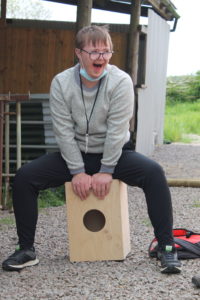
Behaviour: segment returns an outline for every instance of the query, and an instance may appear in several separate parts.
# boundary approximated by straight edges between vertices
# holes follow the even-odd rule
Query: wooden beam
[[[168,11],[173,15],[173,17],[177,19],[180,18],[180,17],[176,11],[176,8],[173,3],[169,0],[161,0],[164,5],[165,3],[165,7],[166,6]]]
[[[166,0],[149,0],[147,1],[151,6],[152,4],[153,9],[161,16],[165,19],[171,21],[169,20],[173,20],[173,18],[179,18],[179,16],[176,12],[173,5],[173,8],[170,1]]]
[[[147,16],[147,12],[148,6],[152,6],[153,9],[166,20],[173,20],[174,18],[178,19],[180,16],[176,13],[176,8],[170,0],[143,0],[142,2],[141,11],[141,15],[143,16]],[[115,2],[107,0],[93,0],[93,8],[122,13],[130,14],[131,1],[132,2],[136,0],[128,0],[125,2]],[[78,0],[43,0],[45,1],[49,1],[68,4],[75,5],[77,5]],[[159,8],[159,6],[162,2],[164,4],[166,8],[166,12],[162,12],[162,9]]]

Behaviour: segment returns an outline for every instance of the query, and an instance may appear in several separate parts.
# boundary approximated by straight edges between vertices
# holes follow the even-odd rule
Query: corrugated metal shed
[[[152,153],[156,144],[162,144],[163,140],[164,113],[165,107],[166,78],[169,35],[170,28],[168,24],[161,18],[151,10],[149,10],[148,26],[147,31],[147,41],[146,50],[147,54],[146,61],[146,72],[145,89],[139,89],[138,102],[138,121],[136,150],[144,154],[148,155]]]

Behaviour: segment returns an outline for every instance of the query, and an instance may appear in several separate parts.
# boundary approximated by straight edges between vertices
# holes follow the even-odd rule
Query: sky
[[[200,68],[200,40],[199,36],[200,22],[199,14],[200,10],[200,0],[171,0],[177,9],[177,13],[180,15],[175,32],[171,32],[170,35],[167,76],[182,75],[186,75],[195,74]],[[45,6],[51,9],[52,19],[56,20],[71,21],[76,21],[76,6],[66,5],[43,1]],[[123,14],[119,14],[98,10],[92,9],[92,22],[113,23],[120,23],[129,24],[130,20],[130,16]],[[171,25],[173,25],[173,21]]]
[[[172,3],[177,7],[177,11],[181,18],[178,21],[176,31],[170,33],[170,39],[168,61],[168,75],[185,75],[195,73],[200,70],[200,36],[199,32],[200,28],[200,20],[199,16],[200,10],[200,0],[172,0]]]

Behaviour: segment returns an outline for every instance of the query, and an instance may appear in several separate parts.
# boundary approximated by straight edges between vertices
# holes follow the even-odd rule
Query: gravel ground
[[[103,300],[107,299],[144,300],[170,299],[191,300],[200,299],[200,290],[192,285],[191,280],[193,275],[200,273],[200,259],[182,261],[183,267],[182,273],[177,275],[164,275],[159,272],[159,262],[155,259],[149,259],[147,252],[148,246],[153,236],[153,232],[147,215],[145,202],[143,193],[140,189],[131,187],[129,191],[129,204],[131,239],[131,252],[124,262],[109,261],[93,262],[70,263],[68,257],[68,239],[66,229],[66,221],[65,206],[54,208],[47,208],[40,211],[35,244],[40,262],[37,266],[25,269],[20,272],[7,272],[0,270],[0,300],[38,300],[42,299],[49,300],[61,299],[66,300]],[[183,178],[200,178],[200,145],[184,145],[172,144],[158,147],[152,157],[163,166],[168,177]],[[176,187],[171,187],[174,212],[174,227],[183,227],[200,231],[199,217],[200,213],[200,188]],[[12,251],[17,241],[14,225],[14,216],[6,211],[0,211],[0,240],[1,244],[0,253],[1,260],[5,259]]]

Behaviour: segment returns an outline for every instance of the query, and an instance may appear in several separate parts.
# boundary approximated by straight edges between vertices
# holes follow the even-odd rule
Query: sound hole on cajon
[[[94,232],[100,231],[105,225],[105,221],[106,222],[104,214],[101,211],[97,210],[93,209],[95,210],[90,210],[87,212],[85,214],[83,218],[83,222],[86,228],[91,231]]]

